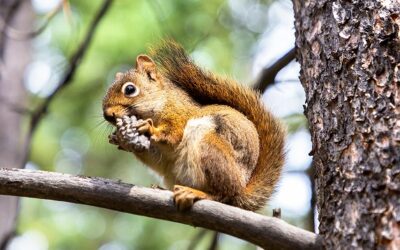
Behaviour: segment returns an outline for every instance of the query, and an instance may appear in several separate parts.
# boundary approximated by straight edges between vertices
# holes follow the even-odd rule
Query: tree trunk
[[[33,18],[33,14],[30,1],[19,0],[0,0],[0,60],[0,112],[1,116],[0,121],[0,155],[1,163],[0,167],[20,167],[21,163],[21,153],[23,148],[21,144],[22,135],[20,126],[22,118],[22,114],[17,112],[18,108],[24,106],[26,97],[22,82],[24,73],[24,69],[29,60],[30,41],[19,41],[11,39],[6,35],[6,31],[7,27],[12,27],[16,29],[27,31],[32,29]],[[5,196],[0,196],[0,249],[4,249],[7,242],[13,234],[15,229],[15,221],[17,213],[18,201],[17,197]]]
[[[329,249],[347,249],[351,248],[364,249],[398,249],[400,245],[400,96],[400,4],[399,0],[356,0],[350,1],[304,0],[293,0],[295,17],[297,57],[301,65],[301,81],[306,93],[306,104],[305,113],[308,119],[312,137],[314,161],[316,168],[317,203],[320,223],[319,229],[325,241],[325,246]]]

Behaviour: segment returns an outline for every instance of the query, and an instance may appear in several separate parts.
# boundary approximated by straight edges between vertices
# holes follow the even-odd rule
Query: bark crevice
[[[366,249],[375,249],[379,247],[392,247],[400,244],[400,226],[399,222],[400,198],[400,121],[399,69],[400,55],[400,21],[399,17],[400,5],[395,1],[364,0],[354,1],[307,1],[293,0],[295,17],[297,57],[301,65],[301,81],[306,93],[306,104],[305,113],[308,119],[312,137],[314,160],[316,168],[316,182],[320,227],[320,233],[324,235],[326,247],[330,249],[351,247]]]

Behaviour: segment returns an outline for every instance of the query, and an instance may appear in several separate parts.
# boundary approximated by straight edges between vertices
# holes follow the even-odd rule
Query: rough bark
[[[381,249],[386,248],[397,249],[400,245],[400,100],[399,92],[400,78],[400,16],[400,2],[396,0],[357,0],[349,1],[305,0],[293,0],[295,17],[297,57],[301,65],[301,81],[306,93],[306,102],[305,113],[308,119],[312,137],[314,159],[316,171],[317,202],[320,224],[319,229],[324,238],[325,246],[330,249]]]
[[[30,41],[18,41],[10,39],[5,35],[5,30],[7,26],[11,26],[17,29],[28,30],[32,28],[33,18],[33,14],[30,1],[4,0],[0,2],[0,65],[0,112],[1,116],[0,123],[0,167],[17,166],[21,165],[21,157],[20,152],[22,152],[21,143],[21,122],[22,114],[15,111],[24,105],[25,93],[22,83],[24,69],[29,60],[30,45]],[[7,239],[13,235],[15,224],[15,220],[17,213],[18,199],[15,197],[0,196],[0,208],[1,214],[8,216],[0,216],[0,249],[4,248]]]
[[[195,226],[200,226],[235,236],[261,246],[266,249],[321,249],[321,243],[318,237],[312,233],[288,224],[279,219],[265,216],[213,201],[204,200],[197,202],[188,212],[179,212],[173,203],[171,191],[146,188],[100,178],[94,178],[41,171],[0,169],[0,194],[22,196],[71,202],[95,206],[130,213],[178,222]]]

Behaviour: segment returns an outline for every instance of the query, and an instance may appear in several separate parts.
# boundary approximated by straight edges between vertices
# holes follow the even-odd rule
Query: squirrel
[[[133,150],[137,158],[163,177],[165,186],[173,190],[173,200],[179,210],[189,209],[197,200],[209,199],[253,211],[262,208],[273,192],[281,173],[285,155],[284,149],[285,131],[279,120],[263,106],[259,93],[232,80],[217,76],[197,66],[180,45],[173,41],[163,41],[161,45],[150,50],[150,56],[142,54],[136,57],[136,67],[124,73],[117,73],[103,100],[103,115],[106,120],[115,125],[118,118],[134,116],[143,120],[136,126],[139,133],[149,136],[151,144],[149,150]],[[119,148],[128,151],[132,151],[121,142]]]

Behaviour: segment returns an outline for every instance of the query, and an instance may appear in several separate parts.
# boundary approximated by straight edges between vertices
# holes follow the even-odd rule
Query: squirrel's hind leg
[[[174,192],[173,196],[174,202],[178,209],[178,210],[183,211],[187,210],[193,206],[194,202],[204,199],[213,199],[211,195],[205,193],[205,192],[192,188],[185,186],[178,185],[174,185],[174,187],[173,192]]]
[[[234,154],[232,146],[223,138],[212,130],[202,135],[200,140],[193,140],[191,147],[186,147],[193,150],[184,155],[182,167],[185,169],[177,174],[175,183],[180,184],[174,186],[174,201],[179,210],[187,210],[198,200],[206,199],[229,203],[231,199],[239,194],[245,187],[245,179],[244,172],[235,161]],[[192,173],[189,178],[187,173]]]

